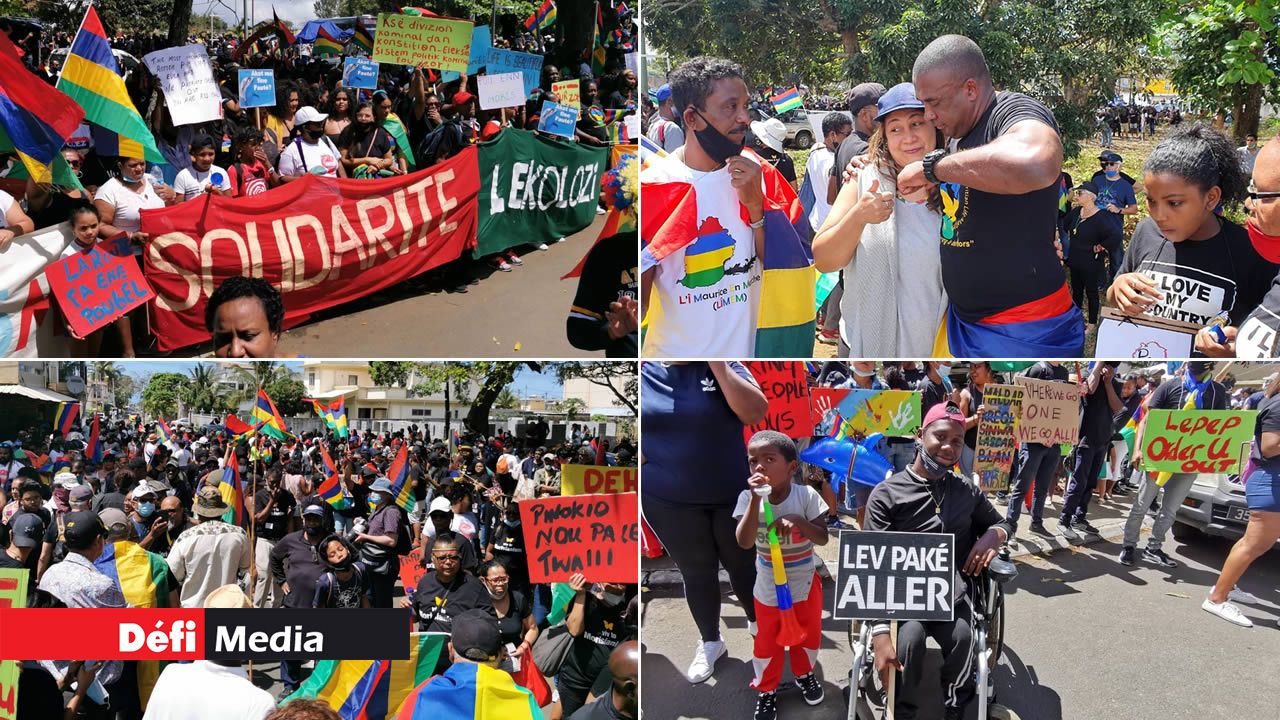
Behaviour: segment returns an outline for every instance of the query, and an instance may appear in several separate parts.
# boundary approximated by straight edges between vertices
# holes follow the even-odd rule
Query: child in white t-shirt
[[[791,671],[807,705],[822,703],[824,692],[814,673],[820,643],[823,595],[821,578],[817,575],[813,545],[825,545],[829,538],[825,521],[827,505],[812,487],[791,482],[798,469],[798,451],[792,439],[774,430],[755,432],[747,446],[751,474],[732,514],[739,519],[735,539],[743,549],[755,548],[757,556],[757,577],[753,593],[757,627],[753,648],[754,681],[750,685],[760,693],[754,718],[776,718],[776,690],[780,682],[786,655],[789,647]],[[776,532],[789,598],[777,584],[769,540],[769,532]],[[791,609],[804,637],[787,637],[782,627],[783,614]],[[764,521],[763,500],[767,496],[774,520],[771,526]]]
[[[227,172],[214,164],[216,153],[216,144],[212,137],[204,134],[194,138],[190,146],[191,168],[181,170],[175,180],[174,189],[183,202],[195,199],[207,192],[224,196],[230,196],[231,187]]]

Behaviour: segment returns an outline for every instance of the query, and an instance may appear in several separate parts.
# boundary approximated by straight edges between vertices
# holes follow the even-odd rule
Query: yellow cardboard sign
[[[565,496],[589,494],[614,494],[638,491],[638,475],[636,467],[620,467],[573,465],[562,466],[561,485],[561,494]]]
[[[559,104],[571,106],[581,110],[581,106],[580,79],[573,79],[554,83],[552,85],[551,91],[559,97]]]
[[[422,65],[429,68],[459,72],[466,72],[469,60],[473,26],[470,21],[443,18],[379,13],[373,53],[371,59],[375,62],[411,66]]]

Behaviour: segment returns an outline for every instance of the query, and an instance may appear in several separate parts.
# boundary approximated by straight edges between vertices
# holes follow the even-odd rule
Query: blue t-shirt
[[[652,361],[643,363],[641,371],[642,402],[641,419],[644,430],[644,495],[673,503],[733,508],[740,492],[746,488],[749,475],[742,423],[730,407],[706,361],[679,365]],[[731,371],[756,383],[749,371],[740,363],[728,362]]]
[[[1136,196],[1132,184],[1120,177],[1113,180],[1108,180],[1104,177],[1093,179],[1098,188],[1095,203],[1098,208],[1104,211],[1104,216],[1117,228],[1123,230],[1124,216],[1118,213],[1112,213],[1106,209],[1109,204],[1113,204],[1121,210],[1128,206],[1137,204]]]

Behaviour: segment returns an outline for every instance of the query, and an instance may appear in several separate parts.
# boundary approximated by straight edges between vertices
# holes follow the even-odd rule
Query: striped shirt
[[[815,571],[813,543],[798,531],[793,529],[789,536],[780,533],[778,538],[787,580],[794,602],[799,603],[807,598]],[[766,606],[777,607],[777,601],[771,556],[763,510],[761,508],[756,536],[757,573],[753,594],[755,599]],[[829,507],[818,493],[809,486],[792,483],[789,495],[781,502],[773,505],[772,512],[775,520],[785,515],[799,515],[809,520],[822,519]],[[749,502],[759,501],[749,488],[740,494],[733,514],[736,519],[746,515]]]

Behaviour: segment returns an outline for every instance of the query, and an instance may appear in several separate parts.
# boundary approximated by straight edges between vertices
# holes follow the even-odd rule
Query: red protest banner
[[[521,501],[519,505],[525,534],[530,582],[535,583],[567,582],[575,573],[583,573],[590,582],[635,583],[638,576],[639,515],[636,492],[606,495],[578,495]]]
[[[405,555],[400,556],[399,576],[405,589],[411,591],[415,588],[427,570],[423,564],[423,555],[421,547],[416,547]]]
[[[142,230],[152,236],[144,255],[145,275],[158,295],[151,307],[153,328],[160,350],[168,351],[210,340],[204,324],[205,305],[215,288],[225,279],[239,274],[264,278],[281,290],[287,326],[325,308],[339,305],[396,284],[455,259],[475,244],[478,212],[479,172],[475,146],[447,160],[419,173],[377,180],[331,179],[308,176],[262,194],[239,198],[210,196],[142,214]]]
[[[75,334],[82,338],[117,319],[155,296],[132,256],[120,256],[95,245],[88,250],[51,263],[45,271],[52,292]]]
[[[810,392],[803,362],[780,361],[776,362],[745,362],[744,364],[756,379],[769,402],[768,412],[764,421],[744,428],[744,439],[748,442],[755,432],[765,429],[776,430],[792,438],[810,437],[814,427],[810,409]]]

